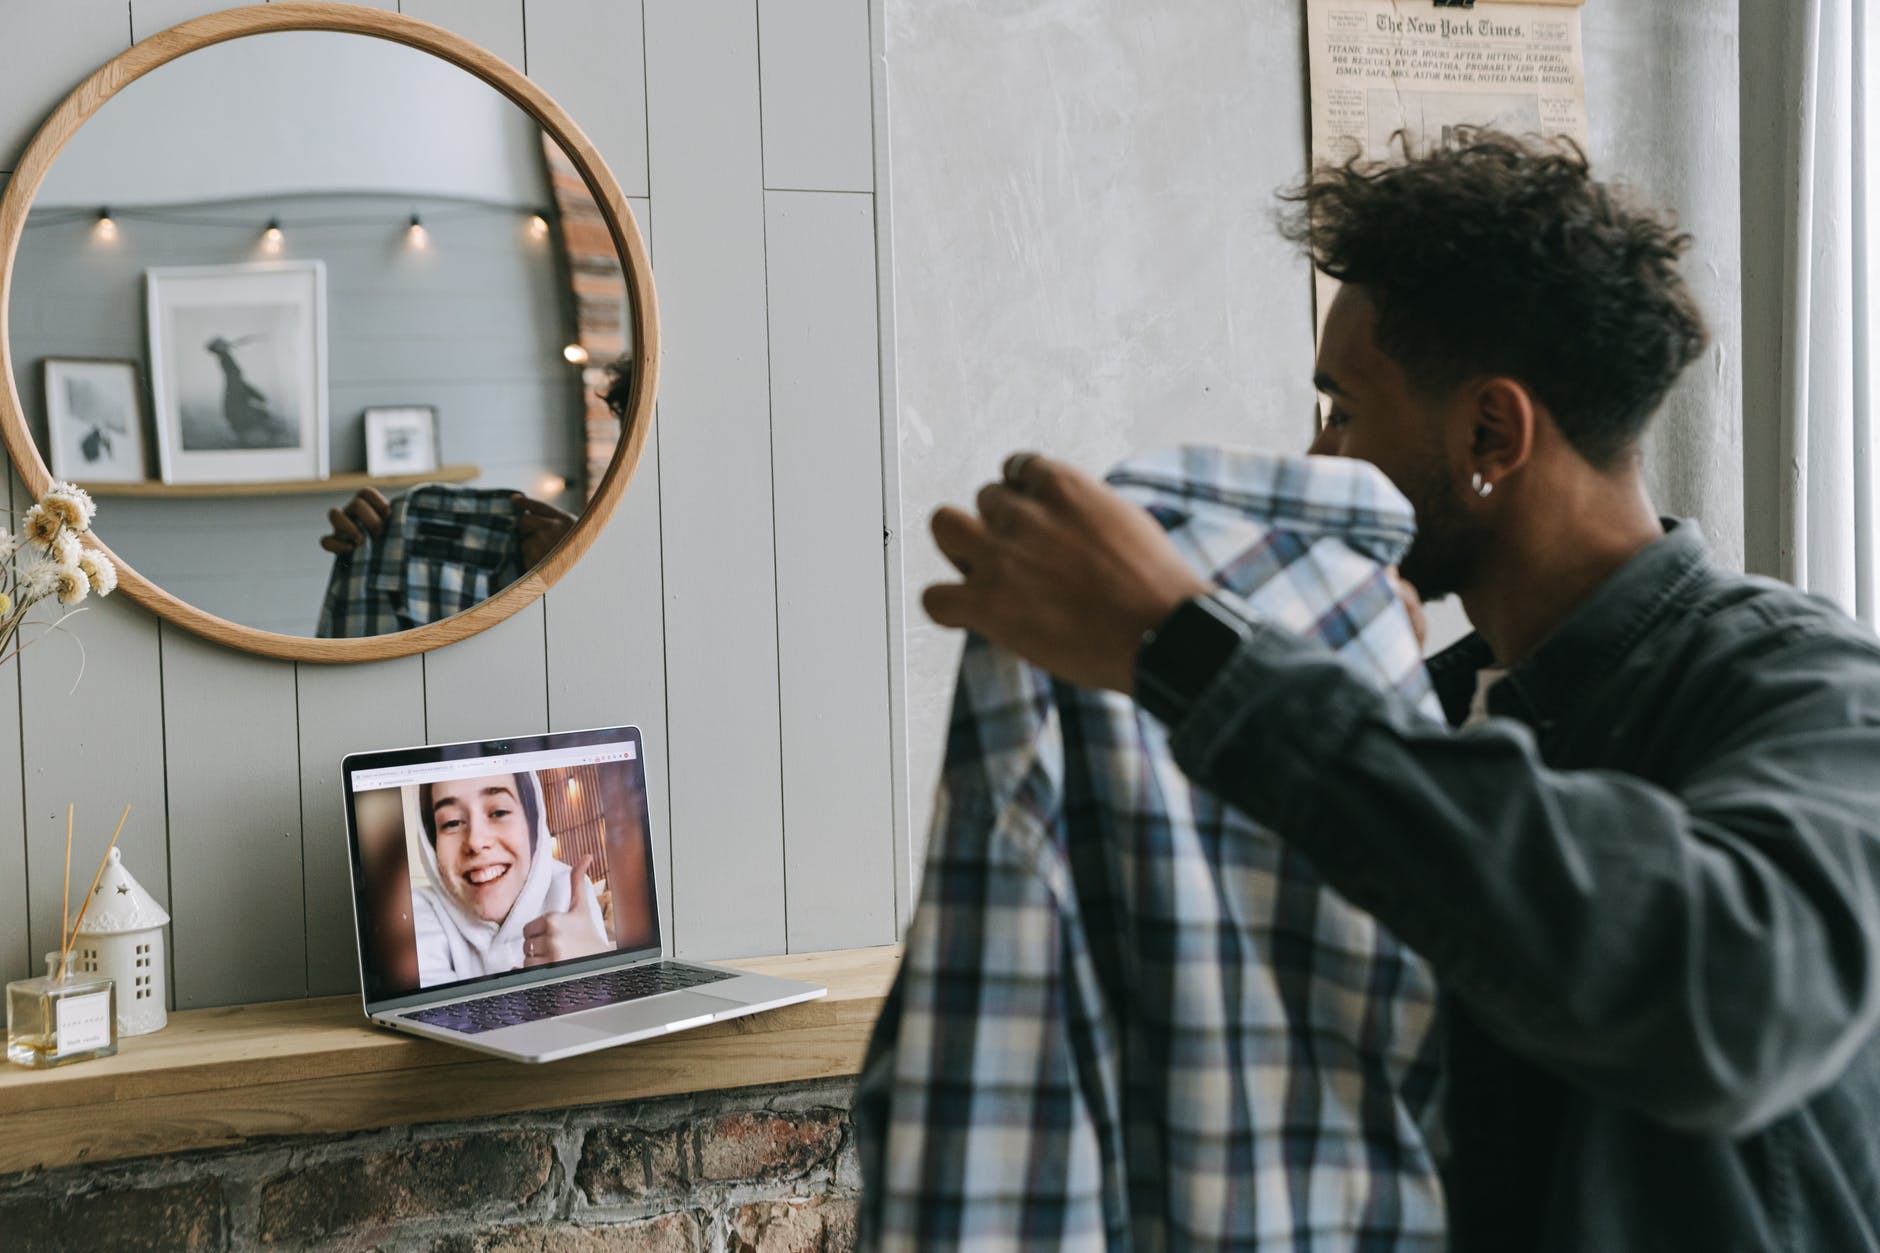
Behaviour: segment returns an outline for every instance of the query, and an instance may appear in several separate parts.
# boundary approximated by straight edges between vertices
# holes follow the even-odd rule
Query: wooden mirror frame
[[[0,432],[17,471],[34,498],[42,496],[54,480],[32,437],[15,379],[9,328],[10,286],[28,212],[54,160],[80,126],[128,84],[189,52],[245,36],[282,31],[327,31],[381,38],[428,52],[478,77],[518,106],[559,143],[588,185],[623,261],[630,309],[633,374],[621,439],[599,487],[570,532],[547,557],[513,583],[471,609],[407,631],[343,640],[293,636],[243,626],[198,609],[141,576],[92,534],[84,540],[115,562],[122,590],[157,616],[215,642],[262,655],[299,662],[361,662],[405,656],[456,642],[501,622],[536,600],[580,558],[612,515],[641,457],[651,426],[658,368],[657,308],[646,250],[623,193],[589,140],[549,96],[509,64],[449,31],[414,18],[343,3],[277,2],[213,13],[158,32],[111,60],[77,86],[43,124],[25,150],[0,202]]]

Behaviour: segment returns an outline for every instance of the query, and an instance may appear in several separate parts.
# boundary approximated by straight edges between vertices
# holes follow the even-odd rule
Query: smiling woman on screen
[[[426,837],[419,847],[430,884],[414,888],[414,922],[421,982],[426,986],[596,954],[611,948],[588,872],[588,857],[572,869],[552,855],[538,780],[532,771],[421,784],[417,801]]]

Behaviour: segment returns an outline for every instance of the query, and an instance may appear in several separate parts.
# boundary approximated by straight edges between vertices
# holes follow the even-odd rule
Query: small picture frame
[[[319,260],[194,267],[159,267],[145,270],[153,403],[160,475],[165,483],[236,483],[309,481],[327,478],[327,415],[325,271]]]
[[[138,363],[130,360],[78,358],[44,358],[41,363],[50,469],[55,478],[82,483],[145,481],[148,477],[142,388]]]
[[[364,426],[367,474],[374,477],[384,477],[431,473],[439,468],[436,408],[429,406],[368,407],[364,412]]]

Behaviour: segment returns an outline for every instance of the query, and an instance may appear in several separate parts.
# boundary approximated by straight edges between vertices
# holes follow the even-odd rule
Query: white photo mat
[[[47,357],[41,363],[47,429],[46,444],[49,466],[55,478],[83,483],[145,481],[148,477],[140,365],[133,360]]]
[[[365,464],[368,475],[377,477],[434,472],[439,468],[436,408],[429,406],[387,406],[364,409]]]
[[[152,268],[145,272],[153,402],[161,479],[172,484],[315,480],[328,476],[325,271],[319,260],[217,266]]]

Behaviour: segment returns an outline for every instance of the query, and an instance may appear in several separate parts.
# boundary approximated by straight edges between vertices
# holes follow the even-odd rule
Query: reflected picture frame
[[[437,429],[437,411],[435,407],[414,405],[366,408],[363,413],[366,473],[373,478],[433,473],[440,468]]]
[[[156,267],[145,270],[152,404],[161,480],[167,484],[242,484],[320,480],[328,476],[325,266],[310,260],[204,266]]]
[[[50,469],[55,478],[82,484],[143,482],[149,478],[141,365],[134,360],[105,358],[46,358],[41,359],[42,394],[44,399]]]

